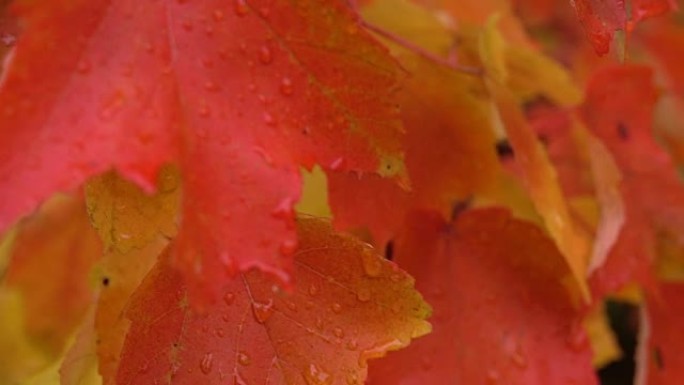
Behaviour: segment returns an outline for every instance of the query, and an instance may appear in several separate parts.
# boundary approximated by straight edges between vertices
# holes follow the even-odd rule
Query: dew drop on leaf
[[[312,283],[309,287],[308,291],[311,296],[315,296],[317,295],[319,291],[319,287],[314,283]]]
[[[368,287],[360,287],[357,292],[357,299],[361,302],[368,302],[371,298],[371,293]]]
[[[280,219],[290,219],[293,215],[293,199],[289,198],[285,198],[280,201],[276,207],[271,213],[273,217]]]
[[[341,328],[337,327],[336,326],[333,330],[333,334],[338,338],[343,338],[344,336],[344,332]]]
[[[259,52],[259,62],[265,65],[271,64],[273,61],[273,55],[272,51],[268,46],[264,45],[260,47]]]
[[[497,370],[493,369],[491,369],[487,371],[487,384],[490,385],[495,385],[499,383],[499,380],[500,376]]]
[[[233,304],[235,300],[235,294],[231,292],[229,292],[225,294],[223,298],[224,302],[229,306]]]
[[[206,90],[210,92],[216,92],[220,90],[220,88],[217,83],[216,83],[212,81],[206,81],[204,84],[205,91]]]
[[[344,158],[342,157],[338,157],[330,163],[329,168],[332,171],[336,171],[341,169],[341,168],[344,164]]]
[[[294,91],[293,86],[292,80],[288,77],[284,77],[281,81],[280,87],[280,91],[283,95],[288,96],[292,95]]]
[[[241,351],[241,352],[238,353],[238,363],[244,366],[246,366],[250,365],[251,361],[251,360],[250,356],[246,353]]]
[[[273,300],[269,299],[266,303],[254,302],[252,303],[253,313],[258,323],[264,323],[272,316],[274,311],[273,306]]]
[[[367,275],[371,277],[375,277],[379,276],[382,270],[382,262],[380,258],[375,255],[372,251],[368,250],[364,250],[362,254],[362,261],[364,270]]]
[[[314,364],[312,362],[304,372],[304,377],[308,385],[331,385],[333,382],[333,377],[328,373]]]
[[[218,22],[224,19],[224,13],[222,10],[218,9],[217,9],[213,11],[212,15],[214,20]]]
[[[286,240],[281,243],[280,248],[280,253],[285,256],[289,256],[293,254],[297,250],[298,246],[298,244],[296,240]]]
[[[274,126],[276,123],[276,121],[272,114],[265,112],[263,115],[263,120],[266,125],[270,126]]]
[[[213,354],[211,353],[206,353],[202,358],[200,361],[200,369],[204,374],[208,374],[211,372],[213,365]]]
[[[353,351],[357,350],[359,346],[357,341],[353,339],[351,339],[347,342],[346,347],[347,349]]]
[[[342,308],[342,306],[338,303],[334,303],[331,307],[332,311],[335,313],[339,314],[341,312]]]
[[[147,373],[149,370],[149,363],[145,362],[144,363],[140,365],[138,369],[138,373],[143,374]]]
[[[236,15],[242,17],[248,14],[249,10],[249,8],[245,0],[235,0],[234,11]]]

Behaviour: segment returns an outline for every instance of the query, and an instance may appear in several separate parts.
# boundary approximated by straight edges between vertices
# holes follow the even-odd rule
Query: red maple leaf
[[[4,229],[56,191],[72,190],[91,176],[113,168],[151,192],[160,166],[170,161],[179,164],[183,178],[182,222],[176,256],[187,277],[194,278],[193,291],[214,292],[224,277],[255,266],[288,280],[296,241],[292,209],[300,194],[299,164],[310,168],[315,161],[327,167],[394,174],[398,172],[400,126],[392,96],[397,66],[384,49],[358,26],[356,17],[342,0],[294,2],[280,0],[140,1],[74,0],[66,2],[17,2],[14,9],[25,27],[11,57],[0,88],[0,231]]]
[[[448,224],[435,213],[413,213],[405,231],[395,244],[396,261],[416,277],[417,286],[434,308],[433,333],[412,343],[409,349],[390,354],[383,360],[371,363],[369,378],[372,384],[551,384],[574,383],[590,385],[597,383],[591,364],[591,351],[567,288],[562,282],[570,283],[570,271],[552,240],[534,225],[512,218],[506,210],[494,208],[467,211],[460,214],[454,222]]]

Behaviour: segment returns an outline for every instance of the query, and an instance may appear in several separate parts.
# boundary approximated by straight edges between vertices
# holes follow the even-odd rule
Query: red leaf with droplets
[[[680,283],[662,283],[659,289],[658,294],[649,298],[642,312],[639,343],[636,359],[637,369],[635,385],[672,385],[681,384],[681,380],[684,376],[684,342],[681,330],[684,319],[684,286]]]
[[[413,274],[420,289],[434,308],[433,333],[412,343],[409,349],[389,354],[387,358],[370,364],[370,384],[509,384],[598,384],[591,366],[591,352],[579,320],[579,314],[563,282],[569,282],[570,272],[553,242],[534,225],[512,218],[508,212],[500,209],[479,209],[464,212],[450,225],[434,214],[422,213],[412,215],[409,226],[395,244],[396,261]]]
[[[440,68],[431,63],[408,61],[407,65],[413,66],[415,76],[408,80],[400,95],[401,115],[406,131],[404,138],[406,168],[411,181],[410,191],[403,190],[390,180],[380,178],[374,175],[362,176],[329,172],[330,203],[335,215],[335,224],[343,228],[366,226],[371,230],[377,245],[382,246],[393,236],[401,225],[406,212],[412,208],[436,209],[448,219],[455,204],[468,200],[476,195],[484,196],[493,189],[495,179],[500,168],[496,158],[494,132],[487,126],[491,108],[483,96],[486,92],[480,79]]]
[[[348,236],[335,234],[328,224],[316,219],[299,220],[298,229],[301,246],[295,257],[297,289],[288,295],[273,280],[255,269],[224,283],[223,300],[209,307],[207,314],[197,314],[187,305],[187,288],[178,272],[168,266],[166,255],[143,282],[129,304],[127,315],[132,321],[122,353],[117,379],[119,385],[149,384],[164,381],[171,384],[233,384],[314,385],[363,384],[366,373],[366,361],[407,345],[411,339],[429,332],[430,327],[424,319],[431,312],[413,286],[413,279],[394,265],[375,253],[370,247]]]
[[[328,166],[343,158],[345,169],[397,173],[401,167],[398,140],[400,127],[392,94],[395,84],[396,62],[362,30],[344,1],[291,2],[280,0],[143,1],[75,0],[64,2],[17,2],[15,9],[25,26],[0,88],[0,230],[35,208],[37,204],[55,191],[73,189],[90,176],[114,168],[151,192],[157,171],[165,162],[177,162],[184,177],[182,219],[176,255],[196,293],[216,292],[225,276],[257,266],[287,281],[291,267],[291,252],[295,244],[292,206],[300,195],[299,165],[312,166],[314,161]]]

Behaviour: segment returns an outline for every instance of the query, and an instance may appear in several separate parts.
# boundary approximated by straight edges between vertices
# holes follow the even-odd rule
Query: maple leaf
[[[73,0],[67,4],[19,1],[14,8],[25,28],[10,59],[0,90],[1,119],[0,131],[0,230],[5,228],[55,191],[71,190],[91,176],[113,168],[151,193],[158,169],[167,162],[177,162],[183,177],[182,223],[175,255],[195,294],[214,294],[225,276],[253,267],[259,267],[287,281],[291,267],[291,255],[296,245],[292,207],[299,197],[300,181],[297,165],[312,166],[314,162],[360,171],[381,171],[384,176],[401,173],[399,143],[400,124],[393,98],[397,66],[382,47],[358,26],[354,15],[343,1],[294,2],[280,1],[210,0],[205,2]]]
[[[505,209],[492,208],[464,211],[451,223],[447,223],[434,213],[420,212],[413,214],[405,230],[395,243],[395,260],[416,277],[417,286],[434,308],[433,333],[414,342],[409,349],[389,354],[385,359],[371,363],[369,377],[371,384],[484,384],[488,383],[517,384],[558,384],[565,383],[598,384],[591,366],[591,352],[573,300],[565,285],[571,273],[553,242],[535,225],[512,218]]]
[[[653,111],[657,96],[650,69],[640,65],[606,67],[596,73],[588,85],[586,102],[582,107],[582,115],[588,127],[605,145],[611,153],[623,176],[620,191],[625,203],[625,226],[606,262],[605,269],[593,278],[592,286],[604,292],[616,289],[632,280],[637,280],[648,288],[653,284],[650,268],[655,257],[654,252],[655,234],[659,231],[669,231],[681,242],[684,238],[682,231],[684,223],[684,190],[671,158],[656,142],[652,129]]]
[[[323,221],[316,219],[299,219],[298,224],[300,248],[295,257],[297,288],[291,295],[281,291],[274,280],[258,270],[251,270],[223,284],[223,301],[216,303],[203,314],[194,313],[187,303],[187,287],[179,273],[168,265],[168,253],[158,263],[136,291],[126,312],[132,323],[127,335],[117,376],[117,383],[126,385],[165,381],[176,384],[233,382],[237,384],[363,384],[367,360],[383,356],[385,352],[406,346],[410,340],[431,331],[424,319],[431,311],[413,287],[413,279],[390,262],[378,255],[368,246],[348,236],[337,234]]]

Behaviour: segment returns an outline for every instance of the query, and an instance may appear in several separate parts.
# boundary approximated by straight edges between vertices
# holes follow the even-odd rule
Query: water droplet
[[[233,304],[235,300],[235,294],[231,292],[229,292],[224,295],[223,299],[227,306],[228,304],[229,306]]]
[[[343,338],[344,336],[344,332],[341,328],[337,327],[336,326],[333,330],[333,334],[338,338]]]
[[[238,363],[244,366],[246,366],[250,365],[251,361],[251,360],[250,356],[246,353],[241,351],[241,352],[238,353]]]
[[[293,217],[294,213],[293,208],[294,204],[294,200],[289,197],[285,197],[287,198],[282,199],[271,213],[272,216],[278,219],[289,219]]]
[[[264,18],[268,18],[270,14],[270,9],[266,7],[260,7],[258,11],[260,16]]]
[[[513,364],[517,367],[524,370],[527,366],[527,359],[524,351],[522,346],[519,341],[515,341],[514,339],[509,337],[504,340],[504,344],[503,348],[506,353]]]
[[[138,373],[143,374],[148,372],[149,370],[149,363],[147,362],[145,362],[141,364],[138,369]]]
[[[289,310],[294,311],[298,310],[297,309],[297,305],[294,301],[290,300],[288,300],[286,304]]]
[[[316,296],[319,292],[319,287],[314,283],[312,283],[309,287],[308,291],[311,296]]]
[[[342,308],[342,306],[338,303],[334,303],[331,307],[332,311],[335,313],[339,314],[341,312]]]
[[[234,9],[235,14],[238,16],[242,17],[248,14],[249,12],[249,8],[245,0],[235,0]]]
[[[280,87],[280,91],[283,95],[288,96],[292,95],[294,91],[293,86],[292,80],[288,77],[284,77],[281,81]]]
[[[225,252],[221,252],[219,255],[219,259],[225,271],[229,276],[233,276],[236,273],[237,269],[236,261],[232,258],[231,258],[229,253]],[[206,131],[202,130],[197,130],[196,132],[199,138],[206,138]]]
[[[333,377],[327,372],[311,362],[308,367],[304,372],[304,377],[308,385],[331,385],[333,382]]]
[[[352,339],[347,342],[346,347],[349,350],[354,351],[358,349],[358,343],[356,340]]]
[[[183,29],[188,32],[190,32],[192,31],[194,27],[192,23],[193,22],[187,21],[183,21],[181,24]]]
[[[376,277],[380,275],[382,271],[382,259],[370,250],[366,249],[362,254],[362,262],[364,270],[367,275],[371,277]]]
[[[343,157],[339,157],[332,161],[329,166],[330,170],[335,171],[340,170],[341,168],[344,164],[344,159]]]
[[[269,299],[266,303],[254,302],[252,304],[253,313],[256,319],[260,323],[264,323],[272,316],[274,312],[273,305],[273,300]]]
[[[259,52],[259,60],[262,64],[267,65],[273,62],[273,55],[272,51],[268,46],[264,45],[260,47]]]
[[[217,330],[216,328],[216,333],[217,337],[223,338],[225,335],[225,331],[223,329],[219,328]]]
[[[216,92],[220,90],[220,86],[214,82],[212,81],[206,81],[204,84],[205,91],[206,90],[210,92]]]
[[[365,287],[360,287],[357,292],[357,299],[361,302],[368,302],[371,298],[371,293],[369,288]]]
[[[499,383],[500,376],[497,370],[493,369],[491,369],[487,371],[487,384],[490,385],[494,385]]]
[[[202,358],[200,362],[200,369],[204,374],[208,374],[211,372],[213,365],[213,354],[211,353],[206,353]]]
[[[317,329],[322,330],[324,329],[324,322],[322,318],[318,317],[315,321],[315,325]]]
[[[213,11],[212,15],[214,20],[218,22],[219,21],[223,20],[225,15],[223,11],[219,9],[217,9]]]
[[[286,240],[282,242],[279,249],[280,253],[284,256],[289,256],[293,255],[298,248],[298,244],[297,240],[291,239],[290,240]]]
[[[274,126],[276,123],[276,121],[272,114],[265,112],[263,115],[263,120],[266,125],[270,126]]]

